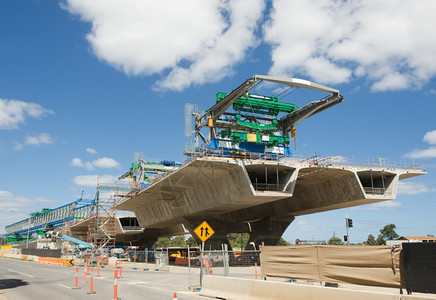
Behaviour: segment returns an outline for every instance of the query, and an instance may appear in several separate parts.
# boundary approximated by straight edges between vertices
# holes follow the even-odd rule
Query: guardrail
[[[379,188],[367,187],[363,187],[364,191],[366,194],[379,195],[384,195],[387,189],[385,188]]]

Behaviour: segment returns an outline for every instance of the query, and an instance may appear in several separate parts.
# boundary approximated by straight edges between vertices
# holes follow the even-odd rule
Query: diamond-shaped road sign
[[[201,241],[204,242],[208,239],[215,233],[214,231],[206,221],[205,221],[201,223],[194,231]]]

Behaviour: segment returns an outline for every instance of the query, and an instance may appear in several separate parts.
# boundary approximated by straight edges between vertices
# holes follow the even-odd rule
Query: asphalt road
[[[13,300],[17,299],[21,300],[53,299],[114,299],[114,267],[107,267],[100,270],[100,277],[94,277],[94,288],[95,294],[90,294],[90,279],[88,275],[85,284],[83,280],[84,267],[79,268],[78,285],[81,289],[72,289],[75,284],[75,267],[67,267],[41,264],[33,262],[4,258],[0,258],[0,300],[6,299]],[[129,268],[123,268],[122,277],[118,279],[118,299],[149,299],[153,300],[172,299],[176,291],[178,300],[190,300],[209,299],[200,296],[195,292],[188,291],[188,277],[186,273],[176,272],[164,272],[133,270]],[[98,272],[94,271],[94,276]]]

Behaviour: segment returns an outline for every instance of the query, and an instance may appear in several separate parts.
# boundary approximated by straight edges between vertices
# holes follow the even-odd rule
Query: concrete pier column
[[[249,240],[245,250],[254,250],[252,243],[256,244],[256,250],[259,250],[259,246],[263,244],[266,245],[276,245],[287,228],[295,218],[292,216],[285,218],[279,218],[279,219],[272,217],[262,219],[254,222],[250,222],[251,231]]]

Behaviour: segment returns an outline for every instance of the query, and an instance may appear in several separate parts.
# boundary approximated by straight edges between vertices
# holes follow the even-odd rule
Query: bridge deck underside
[[[197,217],[221,219],[230,222],[247,222],[265,217],[288,218],[300,215],[359,205],[388,200],[395,198],[399,178],[422,175],[422,171],[411,172],[402,170],[386,172],[367,168],[336,166],[316,166],[312,164],[275,162],[267,161],[258,162],[230,159],[203,158],[193,160],[167,177],[145,189],[135,196],[119,204],[118,209],[129,210],[134,212],[141,227],[148,228],[156,228],[181,223],[188,218]],[[260,191],[255,189],[254,177],[260,177],[262,167],[269,174],[262,176],[265,181],[277,176],[276,184],[287,185],[283,190]],[[363,172],[371,172],[372,184],[383,181],[382,193],[369,194],[365,185],[369,175]],[[278,178],[287,172],[286,181]]]

